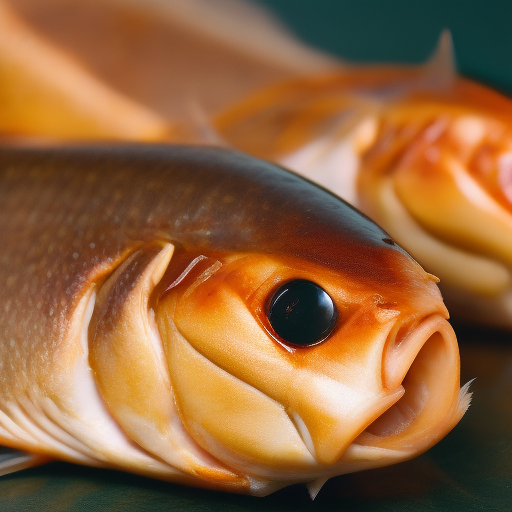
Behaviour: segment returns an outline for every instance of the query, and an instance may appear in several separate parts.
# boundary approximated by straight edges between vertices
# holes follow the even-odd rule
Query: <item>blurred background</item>
[[[302,41],[351,61],[373,62],[378,61],[412,63],[424,61],[434,49],[440,32],[445,28],[449,28],[453,37],[458,68],[463,74],[495,86],[505,92],[512,93],[512,1],[507,0],[290,0],[258,0],[254,2],[269,7]]]

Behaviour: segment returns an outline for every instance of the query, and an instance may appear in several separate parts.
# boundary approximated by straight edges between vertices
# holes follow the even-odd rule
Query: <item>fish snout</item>
[[[449,322],[439,314],[432,314],[410,325],[403,325],[394,336],[390,336],[383,353],[382,374],[383,387],[391,391],[404,390],[399,399],[365,429],[360,439],[363,443],[390,449],[398,449],[412,452],[410,456],[421,453],[447,434],[460,419],[469,405],[469,395],[460,391],[459,351],[455,334]]]
[[[381,376],[372,385],[373,377],[364,370],[358,371],[360,382],[367,381],[365,386],[357,386],[357,382],[347,385],[333,379],[308,377],[308,387],[317,400],[296,402],[292,418],[305,444],[318,463],[336,467],[341,473],[389,464],[415,456],[427,449],[444,436],[456,425],[469,405],[469,395],[460,392],[459,375],[459,355],[455,333],[445,318],[436,312],[414,322],[380,331],[374,341],[376,366],[381,368]],[[380,358],[376,353],[380,345]]]

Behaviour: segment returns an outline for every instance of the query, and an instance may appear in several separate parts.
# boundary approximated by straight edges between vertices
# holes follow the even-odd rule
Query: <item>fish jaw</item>
[[[459,360],[455,335],[446,320],[446,312],[434,283],[425,286],[421,301],[402,310],[373,295],[347,288],[340,293],[344,300],[344,322],[332,340],[306,349],[285,347],[270,331],[261,315],[268,289],[275,287],[276,271],[283,264],[273,259],[253,255],[225,262],[206,278],[197,277],[163,298],[156,315],[171,370],[179,414],[186,428],[200,445],[229,466],[249,476],[294,482],[307,481],[351,471],[353,466],[380,466],[419,454],[448,432],[462,416],[457,409],[459,386]],[[450,368],[446,395],[435,382],[433,376],[441,368]],[[379,429],[382,424],[409,432],[393,443]],[[403,406],[414,409],[403,421],[378,418],[392,416]],[[356,444],[362,457],[358,464],[351,462]],[[414,410],[415,397],[422,394],[424,400]],[[250,285],[252,265],[254,274],[263,276]],[[426,393],[417,381],[426,380]],[[376,452],[389,454],[388,458],[375,456]],[[377,439],[372,446],[365,440]]]
[[[337,471],[352,472],[352,464],[363,465],[367,457],[364,452],[371,452],[366,467],[375,467],[375,451],[383,451],[378,459],[380,465],[386,465],[419,455],[444,437],[460,420],[469,404],[468,400],[463,398],[465,391],[460,396],[459,355],[455,334],[446,319],[436,313],[415,321],[412,328],[408,322],[390,321],[386,329],[381,329],[380,335],[386,341],[377,343],[379,350],[384,346],[382,357],[382,389],[357,404],[357,408],[348,412],[347,417],[337,414],[338,426],[329,432],[325,432],[325,420],[316,410],[310,421],[310,427],[302,438],[310,441],[316,460],[326,465],[333,465]],[[347,436],[343,444],[342,439],[350,425],[365,425],[364,430],[355,439]],[[356,445],[366,447],[355,456],[353,452]],[[317,421],[324,429],[315,431]],[[322,400],[321,393],[316,393],[318,402]],[[309,382],[314,382],[314,376],[310,376]],[[316,443],[311,441],[316,436]]]
[[[394,393],[373,403],[376,420],[370,421],[371,415],[367,416],[368,425],[346,448],[338,459],[332,456],[330,470],[332,476],[390,465],[416,457],[441,440],[457,425],[470,405],[471,394],[468,390],[471,382],[460,388],[459,383],[459,357],[456,338],[452,328],[442,316],[435,314],[418,321],[413,328],[406,323],[399,328],[398,336],[391,332],[386,343],[383,356],[383,385],[394,389]],[[399,334],[405,328],[406,334]],[[454,371],[445,371],[449,367]]]
[[[421,453],[443,437],[460,420],[466,409],[468,404],[460,395],[459,354],[455,334],[447,320],[435,314],[421,320],[408,332],[389,341],[384,354],[383,373],[385,386],[392,388],[401,387],[404,391],[403,397],[383,415],[369,426],[361,436],[360,441],[369,436],[375,436],[379,440],[372,445],[381,448]],[[442,371],[449,367],[451,371]]]

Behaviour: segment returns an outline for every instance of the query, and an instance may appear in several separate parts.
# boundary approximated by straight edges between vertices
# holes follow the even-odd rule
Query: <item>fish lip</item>
[[[383,357],[383,385],[390,390],[404,388],[404,395],[378,418],[368,425],[352,444],[401,452],[403,458],[410,458],[426,450],[447,434],[461,418],[469,404],[464,398],[467,392],[460,394],[460,364],[458,348],[455,333],[446,319],[439,314],[430,314],[412,325],[402,337],[396,337],[387,344]]]
[[[440,312],[434,312],[401,324],[397,329],[391,332],[383,352],[382,371],[382,380],[384,388],[393,390],[400,386],[421,350],[430,339],[438,332],[445,341],[455,346],[458,354],[458,347],[454,332],[447,320]]]

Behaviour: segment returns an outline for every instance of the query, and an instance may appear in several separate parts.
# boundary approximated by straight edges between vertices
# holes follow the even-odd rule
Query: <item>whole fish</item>
[[[0,148],[0,445],[9,448],[0,455],[1,474],[53,459],[123,470],[180,483],[262,496],[291,483],[308,482],[313,496],[330,476],[391,464],[418,455],[442,438],[461,418],[469,404],[467,386],[459,390],[459,358],[456,340],[434,277],[427,273],[374,223],[334,195],[279,167],[233,151],[183,146],[101,146],[88,148]]]

